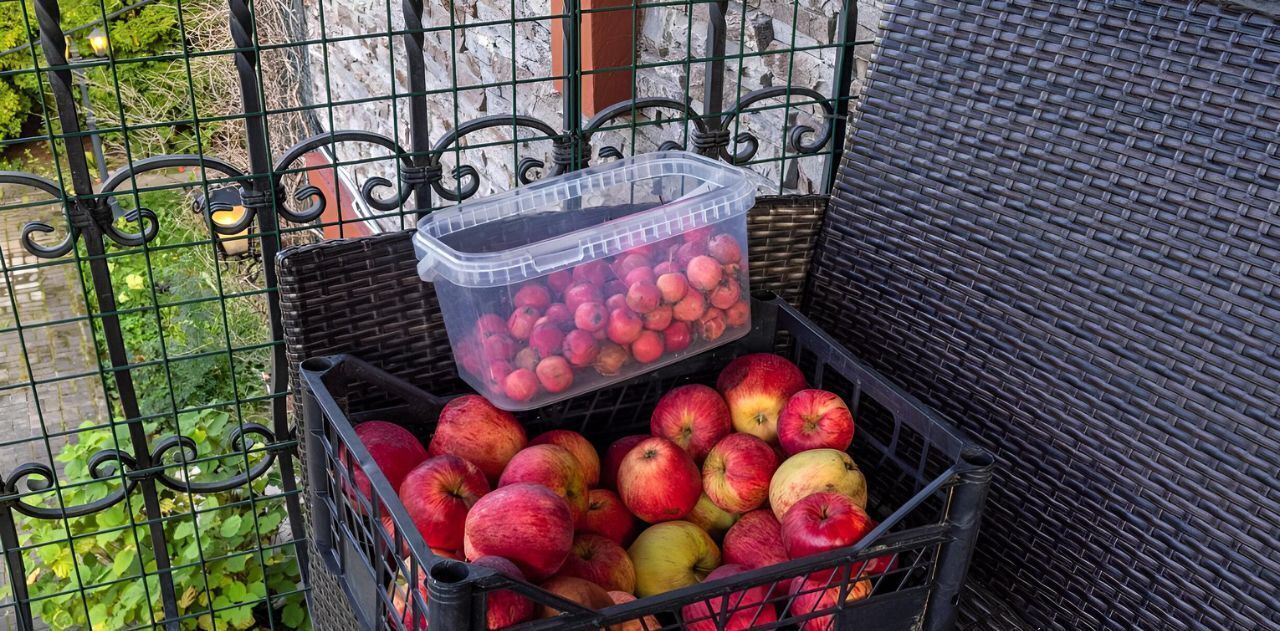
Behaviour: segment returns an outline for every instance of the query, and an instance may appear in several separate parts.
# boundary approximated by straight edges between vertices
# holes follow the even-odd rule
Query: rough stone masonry
[[[430,137],[433,144],[461,124],[484,116],[515,113],[540,119],[558,131],[562,129],[562,97],[552,78],[550,0],[500,2],[496,0],[426,0],[425,15]],[[380,0],[305,0],[307,36],[314,41],[323,33],[327,43],[311,45],[307,53],[312,101],[329,104],[316,117],[326,129],[363,129],[388,135],[409,148],[408,65],[400,32],[404,24],[399,2]],[[755,88],[784,85],[805,86],[829,95],[837,50],[830,48],[838,29],[839,0],[747,0],[729,4],[724,79],[724,109]],[[705,56],[708,11],[705,3],[640,7],[635,12],[635,95],[687,99],[695,112],[703,113],[704,64],[690,61]],[[504,126],[466,135],[461,159],[482,174],[479,195],[512,188],[519,159],[533,157],[551,165],[549,140],[512,141],[513,128]],[[769,109],[739,115],[732,133],[749,132],[760,141],[756,161],[779,157],[787,128],[798,123],[821,129],[821,109],[779,98],[752,106]],[[686,144],[687,124],[671,110],[642,111],[633,132],[625,117],[610,124],[629,128],[597,134],[591,142],[594,151],[611,144],[625,154],[650,150],[669,140]],[[824,158],[817,156],[756,164],[753,168],[785,191],[811,192],[817,189]],[[350,182],[362,182],[372,174],[394,179],[395,167],[381,148],[349,143],[337,148],[340,162],[359,162],[344,169]],[[872,38],[880,17],[879,1],[859,0],[858,39]],[[870,52],[870,47],[859,48],[853,94],[857,96]],[[445,157],[446,186],[454,186],[450,174],[457,160]],[[520,127],[520,139],[536,138],[540,132]]]

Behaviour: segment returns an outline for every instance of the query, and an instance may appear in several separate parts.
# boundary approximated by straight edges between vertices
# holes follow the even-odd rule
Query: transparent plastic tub
[[[421,279],[434,283],[459,372],[475,390],[506,410],[532,409],[641,374],[739,338],[750,329],[746,212],[754,205],[755,186],[740,169],[686,152],[655,152],[540,181],[509,192],[435,212],[420,221],[414,242]]]

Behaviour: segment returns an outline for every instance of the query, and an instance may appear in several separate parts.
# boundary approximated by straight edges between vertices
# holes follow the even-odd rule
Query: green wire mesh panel
[[[768,192],[825,192],[840,154],[859,52],[857,7],[829,0],[722,2],[339,0],[0,0],[0,549],[0,628],[306,628],[307,548],[275,282],[274,254],[287,245],[404,228],[431,209],[638,152],[679,147],[752,168]]]

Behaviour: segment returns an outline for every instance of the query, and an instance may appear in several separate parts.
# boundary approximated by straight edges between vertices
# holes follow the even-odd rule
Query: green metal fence
[[[841,151],[855,72],[857,7],[836,1],[496,2],[321,0],[109,0],[0,0],[0,447],[0,628],[296,628],[306,626],[306,552],[288,387],[275,287],[274,255],[289,244],[407,227],[432,208],[642,151],[681,147],[755,169],[778,190],[827,189]]]

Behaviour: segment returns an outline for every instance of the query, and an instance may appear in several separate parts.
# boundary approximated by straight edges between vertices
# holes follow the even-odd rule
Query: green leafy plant
[[[142,193],[136,202],[127,196],[118,199],[126,208],[138,203],[155,211],[162,221],[158,237],[145,248],[110,248],[108,261],[125,345],[135,366],[131,371],[152,450],[164,438],[180,434],[193,442],[194,451],[167,450],[160,464],[175,478],[207,482],[225,480],[241,474],[267,456],[251,435],[247,455],[241,442],[232,443],[233,433],[243,422],[271,426],[270,401],[267,380],[271,348],[263,295],[255,288],[253,260],[224,262],[215,259],[207,227],[180,189]],[[280,532],[287,516],[276,467],[251,483],[217,493],[184,493],[159,485],[159,502],[184,629],[304,628],[308,623],[290,534]],[[28,519],[19,525],[34,613],[53,629],[118,629],[146,627],[165,616],[143,498],[136,490],[106,510],[67,520]],[[119,475],[94,481],[89,458],[107,448],[133,453],[126,425],[88,421],[55,456],[62,488],[23,499],[27,503],[55,507],[87,504],[119,491],[124,481]],[[100,326],[95,326],[96,355],[104,366],[110,364]],[[113,380],[108,379],[114,418],[125,418]],[[91,306],[98,303],[85,260],[81,268]],[[121,225],[134,232],[138,225]]]

